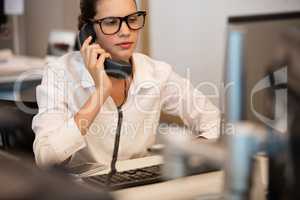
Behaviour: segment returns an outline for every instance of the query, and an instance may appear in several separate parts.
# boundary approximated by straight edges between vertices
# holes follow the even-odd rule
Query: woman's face
[[[103,49],[110,53],[113,59],[118,59],[126,61],[129,61],[136,47],[138,39],[139,31],[134,30],[130,30],[125,22],[123,22],[121,28],[119,32],[113,35],[105,35],[101,30],[100,26],[96,23],[94,26],[97,36],[97,41]],[[94,19],[98,20],[107,17],[123,17],[131,14],[137,12],[137,8],[134,0],[99,0],[97,4],[96,9],[97,13]]]

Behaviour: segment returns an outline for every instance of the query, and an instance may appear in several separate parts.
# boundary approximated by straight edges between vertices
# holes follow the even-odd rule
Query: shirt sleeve
[[[174,72],[172,70],[162,90],[162,111],[170,115],[179,116],[188,127],[189,128],[198,133],[200,133],[200,136],[204,137],[208,139],[214,139],[219,137],[220,131],[220,112],[218,108],[202,93],[198,90],[193,87],[190,81],[181,77]]]
[[[85,147],[85,140],[76,124],[74,120],[74,113],[69,109],[68,98],[71,94],[69,88],[70,86],[66,78],[64,70],[58,67],[59,63],[53,63],[48,65],[45,71],[41,85],[38,86],[36,90],[36,94],[39,111],[33,120],[32,127],[36,135],[33,147],[37,165],[43,167],[47,167],[52,165],[61,164],[78,151]]]

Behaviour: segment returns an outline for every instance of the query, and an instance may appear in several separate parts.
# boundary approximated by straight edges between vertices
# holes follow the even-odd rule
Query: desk
[[[155,184],[126,189],[117,191],[112,194],[119,200],[152,200],[156,199],[171,200],[194,200],[198,198],[201,199],[205,199],[206,197],[210,199],[218,199],[223,189],[224,172],[216,172],[198,175],[170,181]]]
[[[9,78],[13,78],[24,72],[29,72],[33,70],[41,70],[45,66],[46,60],[44,59],[22,56],[13,56],[12,58],[5,60],[0,60],[0,82],[7,81],[7,77]]]
[[[35,86],[39,85],[42,77],[43,71],[46,61],[43,59],[35,58],[20,56],[16,56],[6,60],[0,62],[0,100],[17,101],[35,102]],[[15,89],[17,89],[17,87],[21,87],[19,89],[20,92],[15,93]],[[17,85],[16,82],[22,83]]]
[[[212,200],[215,199],[219,199],[223,191],[224,185],[224,171],[219,171],[217,172],[207,173],[164,182],[120,190],[112,193],[115,198],[119,200],[152,200],[156,199],[165,200],[183,200],[208,199]],[[160,156],[151,156],[149,157],[124,161],[117,161],[117,167],[118,171],[124,171],[136,168],[139,168],[151,165],[163,163],[163,158]],[[256,183],[258,189],[253,191],[254,195],[263,194],[267,186],[267,159],[263,157],[258,157],[257,174],[258,179],[255,180],[255,185]],[[106,173],[110,170],[105,170],[92,175],[100,175]],[[256,199],[261,199],[263,198],[257,197]]]

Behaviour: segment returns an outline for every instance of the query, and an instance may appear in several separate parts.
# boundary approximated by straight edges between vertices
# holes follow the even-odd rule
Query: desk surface
[[[151,200],[155,199],[172,200],[180,200],[209,199],[211,200],[216,199],[220,199],[221,194],[223,190],[224,182],[224,171],[219,171],[215,172],[197,175],[159,183],[155,184],[142,186],[120,190],[112,193],[117,199],[122,200]],[[159,164],[163,162],[162,156],[152,156],[133,160],[119,161],[117,167],[118,171],[121,171],[148,166],[150,165]],[[260,189],[259,193],[263,193],[260,191],[267,187],[267,175],[266,177],[267,169],[267,159],[263,158],[258,158],[258,175],[259,179],[256,180],[256,183]],[[92,175],[102,174],[105,172],[103,171],[94,174]]]
[[[0,84],[5,83],[14,82],[18,80],[20,81],[27,80],[37,80],[41,79],[44,67],[45,67],[46,61],[45,59],[36,58],[21,56],[15,56],[7,60],[3,61],[0,62]]]
[[[19,101],[24,101],[35,102],[35,87],[40,83],[45,66],[46,60],[37,58],[26,57],[20,56],[15,56],[7,60],[0,62],[0,100]]]
[[[214,196],[219,197],[223,189],[224,172],[214,172],[210,173],[198,175],[160,183],[149,185],[132,188],[117,191],[113,193],[116,198],[122,200],[152,200],[156,199],[171,200],[190,200],[198,198],[203,199],[206,197],[212,200]]]

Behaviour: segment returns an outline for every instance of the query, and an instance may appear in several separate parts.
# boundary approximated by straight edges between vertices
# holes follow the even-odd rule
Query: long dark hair
[[[93,19],[96,14],[96,3],[100,0],[80,0],[80,11],[81,11],[80,15],[78,19],[78,29],[81,30],[81,29],[84,24],[88,23],[90,19]],[[134,1],[137,6],[136,1],[136,0],[134,0]]]

